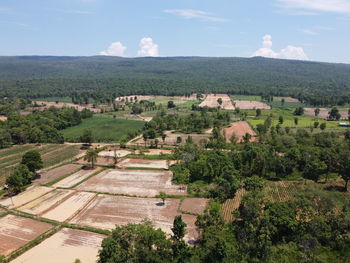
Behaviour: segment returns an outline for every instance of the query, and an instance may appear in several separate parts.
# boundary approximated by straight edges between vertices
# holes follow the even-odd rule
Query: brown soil
[[[114,159],[111,157],[97,157],[97,159],[95,163],[97,165],[113,165],[114,163]],[[89,163],[82,158],[83,159],[78,160],[78,164],[88,165],[91,163]]]
[[[123,167],[121,168],[127,167],[146,168],[169,169],[168,168],[167,161],[165,160],[154,160],[142,159],[130,158],[126,158],[118,163],[118,167]]]
[[[55,108],[72,107],[78,110],[78,111],[82,111],[84,109],[88,109],[93,112],[98,113],[100,113],[101,110],[97,108],[93,108],[93,105],[91,104],[83,105],[79,105],[71,103],[64,103],[60,102],[58,103],[54,102],[40,101],[36,101],[36,104],[40,106],[41,107],[33,107],[26,109],[29,110],[42,110],[50,108],[52,106],[57,107]]]
[[[229,95],[225,94],[208,94],[199,106],[202,107],[206,107],[204,106],[211,107],[215,107],[215,108],[219,107],[223,109],[229,110],[233,110],[234,108],[234,104],[233,106],[232,101]],[[222,104],[220,105],[217,100],[219,99],[220,97],[222,100]]]
[[[281,101],[283,98],[285,101],[286,102],[296,102],[296,103],[300,102],[298,99],[290,97],[274,97],[274,99],[273,97],[274,101]]]
[[[0,218],[0,254],[5,255],[9,255],[10,253],[24,245],[50,229],[52,226],[49,224],[37,221],[27,218],[25,218],[13,215],[9,215]]]
[[[133,195],[145,197],[145,196],[150,197],[158,195],[162,190],[168,194],[178,194],[183,195],[187,194],[186,186],[174,185],[172,183],[172,174],[170,171],[148,170],[132,170],[110,169],[96,175],[83,183],[76,188],[79,190],[100,192],[104,193],[123,194]]]
[[[69,262],[67,263],[75,262],[75,259],[80,259],[84,263],[96,263],[98,254],[102,241],[106,237],[103,235],[80,230],[64,228],[44,241],[23,254],[14,260],[13,263],[38,263],[45,262],[56,263]]]
[[[174,217],[179,214],[178,209],[180,203],[180,199],[166,199],[164,205],[162,200],[154,198],[141,198],[118,196],[99,195],[99,196],[69,222],[76,224],[95,227],[105,229],[114,229],[115,225],[125,225],[129,223],[141,223],[143,220],[148,219],[152,222],[155,228],[160,228],[166,233],[171,234],[171,228],[173,224]],[[197,217],[183,214],[184,220],[192,231],[189,231],[189,236],[187,236],[187,240],[192,240],[197,237],[193,232],[195,228],[194,223]]]
[[[233,104],[234,104],[236,108],[245,109],[270,109],[272,108],[268,105],[262,102],[256,101],[250,101],[238,100],[234,100]]]
[[[48,171],[41,174],[41,178],[35,181],[41,182],[39,183],[45,184],[63,176],[71,173],[77,170],[82,167],[81,165],[73,164],[67,164],[53,169]]]
[[[232,136],[234,135],[239,143],[240,141],[241,143],[243,136],[247,133],[249,133],[252,137],[250,141],[254,142],[255,140],[256,142],[256,133],[246,121],[241,121],[237,122],[231,123],[230,127],[226,128],[223,129],[223,133],[225,134],[226,140],[229,143]]]
[[[65,178],[57,183],[53,185],[53,187],[57,187],[68,188],[73,187],[73,186],[87,178],[94,173],[102,169],[100,167],[96,167],[92,169],[80,170],[77,172]]]
[[[181,211],[187,212],[195,214],[203,214],[208,202],[208,199],[202,198],[187,198],[183,200],[183,201],[180,208]]]
[[[329,114],[328,114],[331,109],[329,108],[320,108],[320,112],[318,116],[318,118],[325,119],[327,119]],[[346,109],[340,109],[339,112],[341,115],[341,119],[344,120],[348,120],[348,110]],[[305,108],[305,115],[306,115],[310,116],[315,117],[315,113],[314,112],[316,108]]]

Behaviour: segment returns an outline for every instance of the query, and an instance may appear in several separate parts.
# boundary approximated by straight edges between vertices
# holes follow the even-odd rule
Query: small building
[[[344,127],[350,127],[350,123],[341,122],[340,124],[339,122],[339,126]]]
[[[5,116],[0,116],[0,121],[6,121],[8,118]]]

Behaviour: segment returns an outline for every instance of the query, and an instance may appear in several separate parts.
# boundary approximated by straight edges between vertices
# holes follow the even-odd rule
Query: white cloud
[[[108,48],[106,51],[102,51],[101,50],[100,55],[109,56],[124,56],[124,53],[127,48],[128,47],[122,46],[124,45],[120,42],[113,42]]]
[[[159,56],[158,45],[154,43],[152,38],[148,37],[145,37],[141,39],[139,44],[140,48],[140,50],[138,50],[138,56],[144,56],[157,57]]]
[[[163,10],[163,12],[177,15],[183,18],[188,19],[197,19],[201,21],[214,22],[228,22],[229,20],[230,19],[222,18],[218,17],[211,13],[200,10],[186,9],[166,9],[168,10]]]
[[[263,47],[258,50],[254,52],[252,56],[259,56],[273,58],[287,59],[302,60],[309,60],[303,49],[304,48],[289,45],[285,48],[278,52],[274,51],[272,48],[272,36],[270,35],[265,35],[263,38]]]
[[[350,14],[350,1],[348,0],[278,0],[282,7],[292,9],[310,10],[314,11],[327,12],[332,12],[339,13]]]
[[[299,31],[305,34],[310,35],[317,35],[318,33],[313,30],[309,29],[299,29]]]

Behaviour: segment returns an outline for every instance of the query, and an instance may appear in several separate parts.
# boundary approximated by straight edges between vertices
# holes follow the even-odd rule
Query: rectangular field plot
[[[162,191],[166,192],[168,194],[179,194],[186,195],[187,191],[185,186],[172,185],[172,173],[168,171],[148,170],[130,170],[110,169],[94,176],[77,187],[78,190],[87,191],[91,191],[103,193],[122,194],[134,195],[143,197],[156,196]]]
[[[239,108],[243,110],[246,109],[271,109],[271,106],[270,106],[265,103],[258,101],[254,101],[238,100],[234,100],[234,102],[233,102],[236,108]]]
[[[255,132],[249,124],[248,122],[244,121],[237,121],[239,122],[235,122],[231,123],[230,127],[222,129],[225,136],[227,144],[228,143],[229,143],[231,139],[231,138],[233,135],[238,142],[242,142],[243,140],[243,135],[244,137],[247,133],[251,135],[251,137],[250,141],[252,142],[256,141],[256,134]]]
[[[78,230],[64,228],[35,247],[31,249],[12,261],[14,263],[44,263],[48,262],[53,263],[73,263],[76,259],[80,259],[84,263],[96,263],[99,249],[100,249],[102,241],[105,237],[104,235]]]
[[[40,235],[44,233],[49,230],[52,226],[49,224],[33,220],[28,218],[24,218],[12,215],[8,215],[0,218],[0,254],[4,255],[8,255],[15,250],[26,244]]]
[[[181,204],[180,210],[182,211],[191,213],[196,214],[202,214],[204,211],[207,205],[208,201],[208,199],[204,198],[185,198]]]
[[[209,107],[213,107],[215,108],[220,107],[227,110],[234,110],[234,105],[233,107],[232,101],[229,95],[225,94],[208,94],[204,100],[199,106],[201,107],[205,107],[205,106]],[[220,105],[218,101],[218,100],[221,99],[222,103]]]
[[[56,190],[48,193],[18,208],[18,210],[28,213],[38,215],[45,212],[50,208],[59,203],[66,198],[75,191],[71,190]]]
[[[36,199],[53,190],[53,188],[46,187],[42,186],[36,186],[28,188],[25,192],[22,192],[22,193],[12,197],[13,198],[8,198],[0,202],[1,205],[11,208],[18,207],[23,205],[35,199]]]
[[[98,171],[102,169],[98,167],[97,167],[93,169],[81,170],[65,178],[52,186],[57,187],[68,188],[72,187],[78,183],[89,177],[89,176]]]
[[[81,165],[73,164],[67,164],[53,169],[48,171],[41,174],[41,178],[38,180],[43,184],[48,183],[56,179],[66,175],[74,172],[82,167]]]
[[[108,150],[110,151],[103,151],[99,152],[99,154],[98,155],[102,157],[114,157],[115,155],[114,156],[114,151],[112,150]],[[117,157],[123,157],[132,153],[131,151],[125,150],[116,150],[116,152],[115,152]]]
[[[151,220],[155,228],[160,228],[165,232],[170,234],[173,221],[175,216],[179,214],[178,209],[180,203],[180,199],[167,199],[164,205],[160,199],[152,198],[141,198],[118,196],[98,195],[95,199],[76,216],[69,222],[71,223],[111,230],[114,229],[115,225],[125,225],[129,223],[140,223],[145,219]],[[194,222],[192,225],[191,221],[192,217],[197,218],[194,216],[188,216],[186,220],[190,223],[189,228],[194,227]],[[195,238],[192,232],[192,236],[187,236],[188,240]]]
[[[118,166],[121,167],[126,167],[145,168],[151,168],[164,169],[168,169],[167,161],[165,160],[154,160],[140,159],[136,159],[126,158],[118,163]]]
[[[46,218],[58,221],[63,222],[72,217],[93,199],[95,195],[94,193],[81,192],[77,192],[73,194],[73,195],[56,207],[43,214],[42,216]]]

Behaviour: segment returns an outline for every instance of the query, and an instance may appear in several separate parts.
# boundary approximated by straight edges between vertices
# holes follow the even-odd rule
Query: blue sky
[[[257,55],[280,58],[350,63],[350,0],[175,0],[57,0],[0,0],[0,55],[72,55],[76,56],[105,55],[116,55],[129,57],[146,56],[214,56],[247,57]]]

